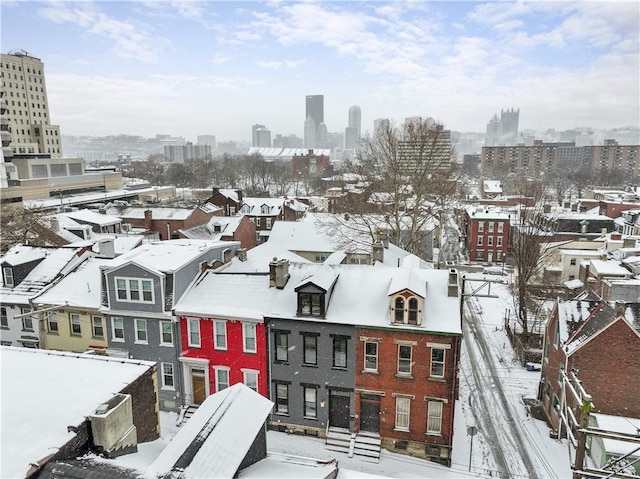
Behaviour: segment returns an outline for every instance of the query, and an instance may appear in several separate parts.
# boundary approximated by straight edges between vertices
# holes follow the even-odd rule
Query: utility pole
[[[582,397],[582,402],[580,420],[580,428],[577,432],[577,443],[576,454],[573,469],[573,479],[581,479],[584,477],[582,473],[584,465],[587,435],[586,431],[589,426],[589,414],[592,409],[592,397],[588,394],[584,394]]]

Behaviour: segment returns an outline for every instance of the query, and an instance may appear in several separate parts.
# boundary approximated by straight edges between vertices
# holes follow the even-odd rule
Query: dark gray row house
[[[159,409],[177,411],[182,405],[182,380],[180,376],[181,367],[178,360],[181,350],[180,331],[172,315],[173,306],[206,263],[208,267],[215,267],[229,261],[240,247],[240,242],[189,240],[184,239],[144,244],[102,266],[102,303],[101,312],[105,315],[109,354],[121,354],[126,357],[157,362],[159,399]]]

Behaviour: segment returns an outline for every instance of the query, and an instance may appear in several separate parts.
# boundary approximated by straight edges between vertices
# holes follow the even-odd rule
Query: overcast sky
[[[264,124],[275,134],[303,134],[306,94],[325,95],[325,122],[330,132],[345,131],[350,105],[361,106],[363,131],[372,129],[374,119],[384,117],[399,122],[409,116],[431,116],[452,130],[484,132],[489,119],[502,108],[520,108],[520,129],[566,129],[583,126],[598,128],[640,126],[639,2],[555,2],[504,3],[403,1],[325,2],[152,1],[48,2],[1,0],[2,53],[22,49],[44,61],[52,122],[68,135],[134,134],[149,137],[162,132],[195,141],[197,134],[215,134],[218,140],[250,140],[252,123]]]

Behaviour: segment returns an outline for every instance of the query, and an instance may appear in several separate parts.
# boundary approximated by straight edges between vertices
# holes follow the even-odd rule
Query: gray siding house
[[[220,265],[232,257],[240,246],[239,242],[188,240],[172,240],[145,244],[115,259],[107,265],[102,266],[102,311],[106,319],[108,346],[111,351],[118,351],[126,357],[157,362],[159,405],[162,410],[178,410],[182,404],[183,386],[178,360],[181,352],[180,330],[172,314],[173,306],[206,263],[207,267]]]

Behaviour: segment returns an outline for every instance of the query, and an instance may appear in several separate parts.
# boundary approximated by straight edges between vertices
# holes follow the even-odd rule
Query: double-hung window
[[[148,279],[115,278],[117,299],[120,301],[139,302],[153,302],[153,281]]]
[[[479,246],[483,246],[483,236],[478,236],[477,239],[477,245]]]
[[[243,334],[244,352],[254,353],[257,351],[256,340],[256,323],[243,323]]]
[[[396,397],[396,416],[395,429],[400,430],[409,431],[410,413],[410,398],[404,397]]]
[[[400,344],[398,347],[398,365],[397,370],[398,374],[405,375],[410,375],[412,368],[412,346]]]
[[[92,333],[93,337],[99,338],[103,338],[104,336],[104,332],[103,321],[101,316],[92,316]]]
[[[225,350],[227,349],[227,342],[226,321],[216,320],[214,323],[214,349]]]
[[[333,337],[333,368],[347,368],[347,338],[343,337]]]
[[[400,297],[397,297],[394,302],[395,306],[394,319],[395,322],[404,322],[404,302],[405,304],[404,298]]]
[[[1,307],[0,310],[0,326],[3,328],[7,328],[9,327],[8,322],[8,318],[7,311],[6,307]]]
[[[70,324],[71,334],[74,335],[81,335],[81,326],[80,315],[78,314],[71,313],[70,316]]]
[[[317,335],[303,334],[303,364],[308,365],[317,365]]]
[[[285,414],[285,415],[289,413],[289,388],[288,384],[284,383],[276,383],[276,391],[275,406],[277,414]]]
[[[169,321],[160,321],[160,345],[166,346],[169,345],[173,345],[173,334],[172,323]]]
[[[445,353],[445,349],[443,348],[431,347],[431,361],[430,376],[440,378],[444,377]]]
[[[28,331],[32,332],[34,331],[33,320],[32,316],[23,316],[22,321],[23,331]],[[31,312],[31,308],[21,308],[21,314],[25,314]]]
[[[225,389],[229,387],[229,367],[215,367],[216,381],[216,391],[218,392]]]
[[[200,332],[200,319],[189,319],[187,324],[188,328],[188,342],[190,347],[201,347]]]
[[[135,319],[136,329],[136,341],[134,342],[141,343],[148,343],[147,327],[147,323],[146,319]]]
[[[13,287],[14,285],[13,269],[6,267],[4,269],[3,267],[4,277],[4,282],[5,286],[9,287]]]
[[[167,389],[175,389],[174,376],[174,367],[173,363],[169,363],[163,362],[161,365],[162,388]]]
[[[51,333],[58,333],[59,331],[57,316],[55,311],[50,311],[48,314],[47,322],[48,326],[48,331]]]
[[[427,434],[441,434],[442,414],[442,402],[436,401],[429,401],[428,406]]]
[[[113,317],[111,322],[112,324],[112,335],[113,341],[122,342],[124,341],[124,325],[123,318],[119,317]]]
[[[364,371],[378,371],[378,342],[371,342],[367,341],[365,344],[364,367]]]
[[[244,383],[246,386],[255,391],[258,392],[258,377],[259,371],[253,370],[243,369]]]
[[[314,387],[304,387],[304,417],[309,418],[317,418],[317,389]]]
[[[275,360],[277,362],[288,362],[288,333],[283,331],[274,331],[275,351],[276,355]]]
[[[497,231],[499,233],[503,233],[504,229],[504,222],[498,222]]]

